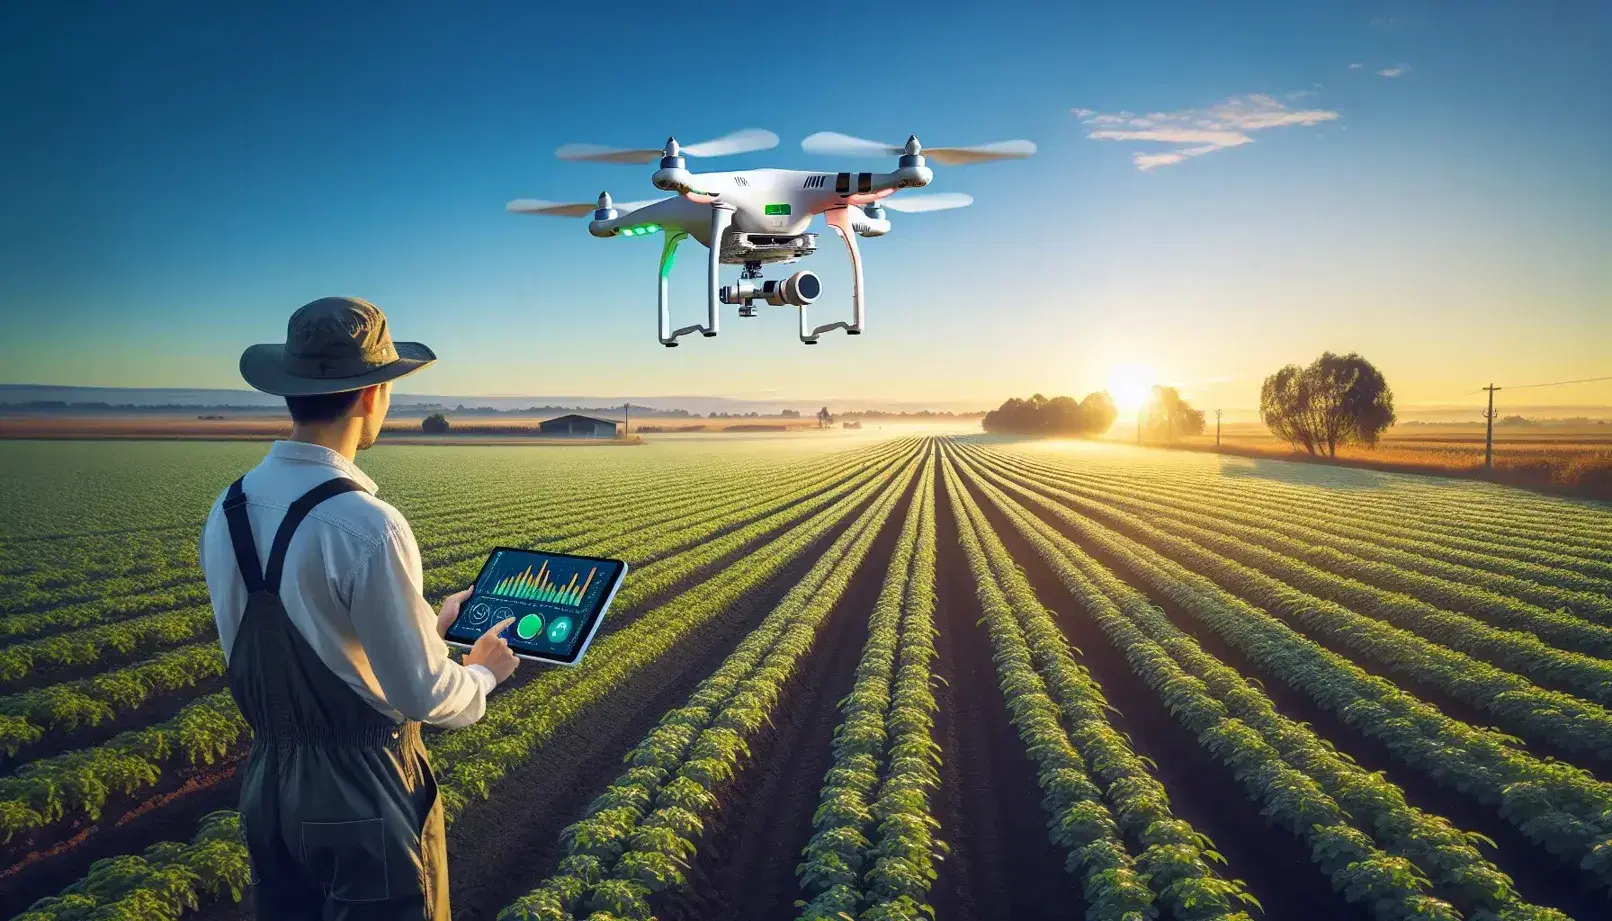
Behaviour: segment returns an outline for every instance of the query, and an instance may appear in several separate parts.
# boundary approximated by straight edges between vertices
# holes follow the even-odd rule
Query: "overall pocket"
[[[322,884],[328,897],[334,900],[348,902],[384,901],[390,897],[385,820],[380,817],[336,822],[302,822],[301,858],[313,879]]]

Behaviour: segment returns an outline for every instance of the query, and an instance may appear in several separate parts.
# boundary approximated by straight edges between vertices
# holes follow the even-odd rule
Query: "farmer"
[[[226,659],[228,686],[254,734],[242,781],[240,811],[252,869],[254,911],[260,919],[449,921],[449,900],[442,806],[421,738],[420,723],[459,728],[480,719],[492,688],[512,674],[518,662],[494,626],[458,664],[448,658],[443,636],[469,591],[448,596],[439,614],[422,597],[421,557],[411,529],[401,513],[375,496],[376,484],[354,464],[356,452],[374,444],[389,409],[391,382],[431,364],[436,356],[423,344],[392,341],[383,312],[361,299],[331,297],[308,303],[290,317],[286,344],[253,345],[240,358],[240,373],[254,389],[284,397],[293,422],[290,439],[274,442],[263,462],[234,482],[211,508],[201,540],[200,557]]]

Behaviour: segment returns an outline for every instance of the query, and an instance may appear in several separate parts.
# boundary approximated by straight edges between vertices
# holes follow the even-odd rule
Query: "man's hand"
[[[481,665],[489,670],[500,684],[511,675],[520,661],[510,650],[507,642],[501,635],[504,629],[514,622],[515,618],[509,617],[494,625],[479,637],[463,661],[466,666]]]
[[[459,615],[463,603],[472,593],[473,589],[466,589],[448,596],[444,600],[437,622],[437,631],[440,636],[445,638],[448,631]]]

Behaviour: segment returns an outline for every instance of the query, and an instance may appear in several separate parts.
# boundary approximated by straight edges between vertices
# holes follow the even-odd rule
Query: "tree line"
[[[1078,401],[1068,396],[1046,397],[1038,393],[1027,399],[1010,398],[996,409],[986,413],[982,421],[984,431],[1005,434],[1064,436],[1092,436],[1104,434],[1113,426],[1117,413],[1113,399],[1106,391],[1097,391]]]
[[[1336,457],[1337,447],[1351,443],[1375,445],[1384,431],[1395,422],[1392,392],[1380,370],[1355,352],[1343,356],[1327,351],[1307,366],[1288,364],[1264,380],[1261,390],[1260,415],[1269,430],[1297,450]],[[981,425],[989,433],[1054,436],[1098,436],[1107,432],[1117,419],[1115,403],[1106,391],[1097,391],[1078,401],[1068,396],[1047,397],[1038,393],[1027,399],[1011,398],[985,415]],[[1205,412],[1190,405],[1175,387],[1154,385],[1137,419],[1139,440],[1166,442],[1202,434],[1206,426]]]

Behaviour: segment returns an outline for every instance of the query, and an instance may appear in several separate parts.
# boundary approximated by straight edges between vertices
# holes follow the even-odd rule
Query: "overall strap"
[[[242,489],[243,476],[232,483],[228,490],[223,506],[238,567],[248,593],[252,594],[262,589],[264,585],[263,576],[251,530],[246,508],[246,498]]]
[[[363,487],[351,479],[339,477],[324,482],[311,489],[290,506],[275,535],[262,582],[272,593],[278,594],[285,558],[292,536],[304,518],[318,505],[328,499],[346,492],[363,491]]]

